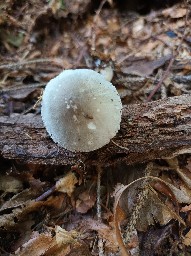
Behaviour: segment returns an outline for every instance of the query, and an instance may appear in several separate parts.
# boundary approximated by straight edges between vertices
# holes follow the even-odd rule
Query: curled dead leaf
[[[191,211],[191,204],[189,205],[185,205],[187,206],[182,207],[180,211],[182,212],[186,212]]]
[[[190,246],[191,244],[191,230],[189,230],[185,236],[183,240],[183,242],[186,246]]]
[[[55,188],[56,190],[61,192],[66,193],[67,193],[70,197],[73,191],[74,191],[75,185],[78,181],[78,180],[73,172],[69,172],[66,176],[60,179],[56,182],[56,188]]]
[[[85,213],[95,205],[96,199],[96,195],[93,194],[89,191],[87,190],[85,191],[80,194],[79,194],[78,198],[76,202],[76,208],[77,212],[84,213]]]
[[[138,204],[134,210],[134,212],[131,213],[133,217],[132,219],[134,227],[131,228],[135,228],[138,217],[142,221],[145,217],[145,215],[147,219],[151,213],[152,217],[152,218],[148,218],[153,220],[153,215],[155,216],[157,214],[158,218],[156,219],[162,224],[169,222],[172,218],[176,219],[185,226],[184,222],[178,214],[167,205],[166,205],[161,201],[156,192],[152,189],[150,190],[146,189],[145,191],[147,190],[147,196],[145,201],[144,203],[144,198],[140,201],[140,205]],[[121,254],[124,255],[129,255],[129,253],[126,248],[126,246],[122,238],[121,232],[120,229],[120,221],[118,215],[118,205],[121,197],[125,190],[127,189],[138,182],[150,179],[151,180],[164,183],[165,186],[169,186],[166,182],[159,178],[152,176],[146,176],[148,177],[143,177],[136,180],[127,185],[118,184],[114,191],[113,195],[115,199],[114,204],[114,219],[116,236],[118,244],[121,250]],[[172,195],[173,193],[168,190],[168,194]],[[152,209],[152,212],[149,212],[149,209],[151,210]],[[143,191],[143,197],[144,197],[144,189]],[[137,208],[139,212],[136,212]],[[128,234],[129,237],[132,234]],[[129,241],[129,238],[127,238],[127,241]],[[163,209],[162,213],[161,209]],[[142,222],[140,222],[139,227],[141,223]],[[143,221],[142,226],[144,223]],[[139,199],[138,202],[139,204]],[[148,223],[151,224],[153,223]]]

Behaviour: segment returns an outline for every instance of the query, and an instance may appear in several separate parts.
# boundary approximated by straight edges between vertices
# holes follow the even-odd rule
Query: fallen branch
[[[3,157],[9,159],[17,159],[38,164],[70,165],[77,164],[79,161],[89,165],[99,164],[104,165],[111,165],[117,162],[125,162],[129,164],[139,163],[149,161],[155,159],[168,158],[179,154],[191,152],[191,95],[184,95],[182,96],[174,97],[148,103],[128,105],[124,107],[121,125],[121,128],[114,140],[104,147],[98,150],[88,153],[73,153],[61,148],[51,140],[43,126],[40,115],[36,116],[32,114],[23,115],[17,114],[10,117],[0,116],[0,151]]]

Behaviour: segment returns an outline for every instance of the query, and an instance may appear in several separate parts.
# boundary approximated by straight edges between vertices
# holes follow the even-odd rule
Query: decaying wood
[[[73,153],[61,148],[50,139],[42,123],[40,115],[36,116],[32,114],[22,115],[19,114],[9,117],[0,116],[0,150],[3,157],[9,159],[18,159],[26,162],[30,162],[38,164],[54,164],[59,165],[76,164],[82,161],[86,164],[94,164],[101,163],[105,165],[109,165],[118,162],[125,162],[128,164],[138,163],[156,159],[171,157],[178,154],[191,152],[191,95],[185,95],[147,103],[129,105],[124,107],[121,125],[121,128],[116,137],[106,146],[98,150],[88,153]]]

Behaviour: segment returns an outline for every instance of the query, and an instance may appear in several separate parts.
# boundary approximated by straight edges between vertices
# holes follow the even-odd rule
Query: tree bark
[[[179,154],[191,152],[191,95],[182,95],[184,96],[173,97],[148,103],[137,104],[129,105],[124,107],[122,116],[121,129],[115,137],[109,144],[98,150],[87,153],[73,153],[60,147],[50,139],[42,123],[40,115],[38,116],[31,114],[24,115],[16,114],[10,117],[0,116],[0,151],[2,156],[7,159],[16,159],[37,164],[71,165],[83,162],[88,165],[101,164],[105,166],[111,165],[120,162],[131,164],[144,162],[156,159],[169,158]]]

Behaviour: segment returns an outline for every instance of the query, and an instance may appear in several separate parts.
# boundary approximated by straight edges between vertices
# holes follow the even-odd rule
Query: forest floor
[[[33,0],[29,1],[7,0],[0,2],[0,256],[17,255],[45,256],[60,255],[80,256],[91,255],[131,255],[135,256],[174,255],[191,255],[191,115],[190,91],[191,87],[191,5],[189,1],[166,1],[161,5],[160,1],[147,2],[131,1],[125,5],[124,1],[104,0],[100,1],[82,0]],[[102,150],[88,154],[75,154],[61,149],[50,140],[40,121],[41,96],[46,83],[65,69],[84,68],[92,69],[109,77],[119,92],[124,107],[131,117],[130,109],[136,108],[137,113],[143,109],[150,115],[152,130],[148,135],[148,141],[153,140],[147,148],[147,142],[137,144],[136,149],[126,148],[131,143],[132,148],[136,140],[112,142]],[[161,140],[160,131],[165,135],[165,127],[160,128],[158,133],[156,120],[168,124],[175,114],[180,116],[167,132],[168,144]],[[139,130],[137,120],[141,120],[141,116],[131,118],[137,128],[131,131],[144,137],[144,131]],[[181,122],[181,135],[175,130]],[[182,148],[175,152],[177,145]],[[175,101],[168,99],[175,96]],[[158,113],[157,106],[162,106]]]

